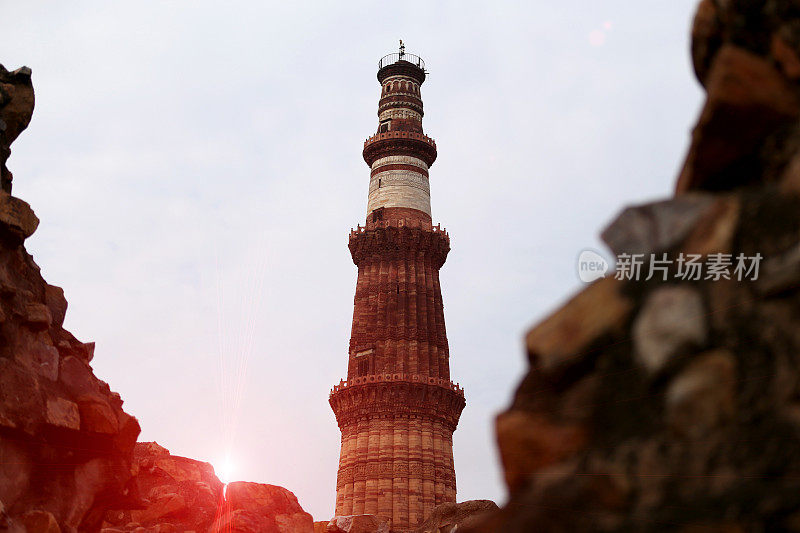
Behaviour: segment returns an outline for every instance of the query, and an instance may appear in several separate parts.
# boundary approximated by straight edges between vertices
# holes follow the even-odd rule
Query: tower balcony
[[[425,71],[425,63],[418,55],[402,52],[404,53],[396,53],[388,54],[380,59],[378,66],[379,70],[387,66],[403,61],[410,63]]]
[[[397,75],[411,77],[421,84],[424,82],[426,76],[425,63],[419,56],[401,51],[402,52],[389,54],[379,60],[377,79],[382,83],[388,77]]]
[[[366,163],[371,166],[376,159],[386,156],[406,154],[421,158],[430,168],[437,156],[437,150],[435,140],[422,133],[410,131],[397,130],[378,133],[366,139],[364,143],[363,156]]]
[[[388,373],[384,374],[374,374],[357,377],[350,380],[340,380],[340,383],[332,388],[330,394],[332,395],[349,387],[376,383],[391,382],[418,383],[441,387],[454,392],[460,397],[464,397],[464,392],[462,387],[458,384],[446,379],[431,377],[419,374],[399,373]]]

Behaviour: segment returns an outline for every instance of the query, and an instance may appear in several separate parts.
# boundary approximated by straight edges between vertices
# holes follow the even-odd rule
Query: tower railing
[[[455,383],[448,379],[438,378],[419,374],[405,373],[380,373],[356,377],[349,380],[340,380],[340,383],[331,389],[330,394],[332,395],[349,387],[376,383],[391,382],[400,382],[416,384],[424,384],[436,386],[448,389],[463,397],[465,393],[459,383]]]
[[[424,71],[425,69],[425,63],[419,56],[407,53],[393,53],[387,55],[380,59],[378,68],[380,69],[386,66],[402,61],[406,61],[415,65]]]
[[[364,143],[365,146],[374,142],[385,139],[396,138],[406,138],[420,140],[425,142],[431,146],[436,147],[436,143],[435,140],[422,133],[399,130],[397,131],[391,131],[374,134],[366,139]]]

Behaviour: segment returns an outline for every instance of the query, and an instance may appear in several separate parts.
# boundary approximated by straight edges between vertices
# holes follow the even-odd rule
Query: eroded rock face
[[[224,486],[209,463],[172,455],[164,448],[153,442],[143,442],[135,445],[133,470],[134,474],[133,486],[141,499],[138,506],[107,511],[103,533],[135,532],[161,533],[193,531],[197,533],[216,532],[230,532],[253,533],[259,532],[300,533],[313,533],[313,521],[310,514],[303,512],[294,494],[280,487],[255,483],[235,482]]]
[[[94,346],[78,340],[62,327],[67,307],[62,289],[45,283],[38,267],[24,248],[24,240],[34,232],[39,222],[28,204],[9,195],[11,176],[5,166],[10,144],[29,123],[34,101],[29,68],[9,72],[0,65],[0,176],[2,180],[0,205],[0,530],[53,532],[98,531],[106,510],[112,505],[129,505],[136,499],[130,485],[131,453],[140,429],[137,421],[122,410],[122,399],[94,375],[90,364]]]
[[[530,369],[515,394],[511,408],[497,418],[497,435],[510,496],[509,504],[479,525],[462,530],[487,532],[636,531],[800,531],[800,396],[800,90],[800,13],[795,2],[784,0],[758,2],[703,0],[695,21],[693,52],[695,68],[708,93],[678,184],[679,197],[626,210],[603,234],[615,253],[646,254],[640,279],[606,278],[588,287],[527,334]],[[715,258],[730,263],[726,276],[688,274],[684,260],[693,253],[706,265]],[[735,271],[740,259],[761,255],[759,276]],[[669,271],[649,277],[650,253],[668,261]]]
[[[385,521],[374,515],[350,515],[346,516],[336,516],[327,524],[326,533],[389,533],[390,529],[389,524]]]
[[[415,533],[454,533],[468,527],[480,524],[488,514],[498,510],[498,506],[492,500],[473,500],[460,503],[448,503],[435,507],[429,518],[417,529]]]
[[[34,107],[34,93],[31,78],[31,70],[25,66],[10,72],[0,65],[0,190],[7,193],[11,194],[12,173],[6,168],[6,162],[10,154],[10,145],[28,125],[31,119]]]

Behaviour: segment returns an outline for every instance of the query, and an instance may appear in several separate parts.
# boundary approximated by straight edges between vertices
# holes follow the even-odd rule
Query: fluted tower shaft
[[[340,462],[337,480],[336,515],[374,514],[391,521],[393,532],[407,532],[421,523],[437,504],[456,501],[456,486],[451,439],[465,403],[463,391],[450,381],[449,358],[439,274],[450,249],[449,235],[438,226],[432,226],[429,179],[429,170],[437,155],[435,142],[422,132],[423,105],[420,88],[426,77],[423,61],[402,51],[382,58],[377,76],[381,85],[378,131],[365,141],[363,157],[371,169],[366,223],[350,233],[349,247],[358,273],[346,380],[334,387],[329,399],[342,434]]]

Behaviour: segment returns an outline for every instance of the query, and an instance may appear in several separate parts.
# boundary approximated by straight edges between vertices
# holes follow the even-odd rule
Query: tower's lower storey
[[[340,464],[337,481],[336,515],[372,514],[391,521],[393,532],[408,531],[421,523],[438,504],[457,501],[452,436],[464,404],[463,392],[449,381],[401,374],[389,374],[357,378],[334,388],[330,401],[342,432]]]

